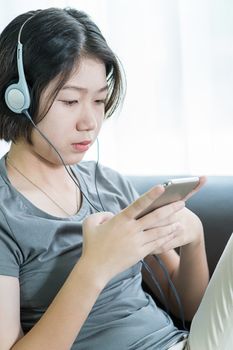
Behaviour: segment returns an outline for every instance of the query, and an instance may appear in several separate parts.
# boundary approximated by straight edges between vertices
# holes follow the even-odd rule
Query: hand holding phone
[[[185,200],[192,191],[197,188],[200,183],[200,178],[198,177],[190,177],[186,178],[172,179],[164,183],[165,190],[162,195],[158,198],[139,214],[137,215],[136,219],[138,219],[158,208],[179,200]]]

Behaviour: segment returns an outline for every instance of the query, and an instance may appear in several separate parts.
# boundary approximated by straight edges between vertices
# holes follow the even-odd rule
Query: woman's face
[[[102,62],[91,58],[83,58],[79,63],[77,68],[74,73],[59,92],[47,114],[36,126],[40,129],[59,152],[66,164],[73,164],[81,161],[89,147],[93,144],[99,132],[104,118],[105,106],[105,102],[108,91],[105,66]],[[61,162],[51,146],[47,143],[37,131],[33,128],[32,137],[33,144],[32,148],[34,152],[47,161],[54,164],[61,164]],[[53,84],[51,83],[42,95],[41,104],[45,103],[47,97],[51,91]]]

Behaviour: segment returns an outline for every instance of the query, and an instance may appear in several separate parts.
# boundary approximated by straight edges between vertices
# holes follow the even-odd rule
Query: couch
[[[224,248],[233,230],[233,176],[207,176],[207,182],[203,188],[186,202],[186,206],[199,216],[203,224],[205,236],[205,241],[210,274],[212,274]],[[169,179],[179,177],[185,177],[185,175],[177,176],[164,176],[128,176],[131,182],[139,193],[141,194],[145,192],[156,184],[162,183]]]

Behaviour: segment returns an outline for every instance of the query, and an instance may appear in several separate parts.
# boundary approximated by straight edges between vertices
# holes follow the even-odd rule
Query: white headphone
[[[23,46],[20,40],[22,30],[24,26],[31,18],[35,16],[35,14],[26,20],[22,25],[19,31],[18,37],[17,52],[17,61],[18,75],[19,79],[18,82],[9,86],[8,87],[5,92],[5,101],[9,109],[15,113],[20,114],[27,110],[30,106],[30,102],[31,102],[29,90],[25,76],[23,62]]]

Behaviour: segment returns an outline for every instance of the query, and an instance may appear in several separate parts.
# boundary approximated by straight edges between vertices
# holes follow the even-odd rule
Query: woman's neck
[[[54,164],[43,158],[32,150],[21,145],[17,145],[13,144],[10,149],[7,155],[8,163],[14,166],[22,173],[37,183],[41,185],[46,187],[50,186],[58,188],[57,186],[66,186],[73,185],[73,181],[72,181],[63,165],[58,164]],[[11,169],[9,168],[7,163],[7,169],[11,174]]]
[[[73,215],[78,211],[81,205],[81,192],[69,175],[63,165],[56,165],[51,163],[34,153],[13,145],[6,157],[6,167],[9,179],[12,185],[37,207],[52,215],[63,217]],[[70,172],[72,171],[68,168]]]

